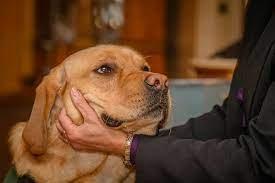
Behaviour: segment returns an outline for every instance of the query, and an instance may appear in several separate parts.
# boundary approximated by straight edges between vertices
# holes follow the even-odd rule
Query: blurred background
[[[10,158],[7,143],[7,137],[9,129],[15,122],[27,120],[31,111],[34,95],[34,90],[41,79],[52,68],[73,52],[91,46],[103,43],[121,44],[131,46],[143,54],[152,67],[152,71],[166,74],[170,79],[174,110],[169,126],[182,124],[189,118],[210,110],[211,106],[222,101],[227,95],[230,82],[239,52],[240,42],[242,35],[246,0],[240,0],[44,0],[8,0],[1,3],[0,10],[0,20],[1,24],[0,33],[0,121],[1,125],[0,132],[0,178],[5,174],[9,167]]]

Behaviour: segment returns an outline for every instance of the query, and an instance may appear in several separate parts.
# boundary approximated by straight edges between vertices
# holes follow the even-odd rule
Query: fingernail
[[[73,87],[71,90],[71,92],[72,96],[78,98],[79,96],[79,92],[77,91],[78,90]]]

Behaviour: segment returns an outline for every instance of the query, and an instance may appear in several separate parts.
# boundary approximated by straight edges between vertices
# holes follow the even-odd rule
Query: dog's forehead
[[[98,46],[85,49],[75,53],[67,58],[65,61],[68,65],[72,65],[70,66],[74,67],[80,64],[83,65],[87,66],[91,65],[92,66],[102,62],[103,60],[113,61],[119,64],[125,64],[125,61],[128,65],[130,61],[132,66],[137,66],[144,65],[146,62],[141,54],[140,54],[132,49],[123,46],[105,45],[102,45]]]

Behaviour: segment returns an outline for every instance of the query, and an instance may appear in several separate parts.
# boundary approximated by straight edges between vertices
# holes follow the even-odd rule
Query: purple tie
[[[237,91],[236,98],[240,103],[242,112],[243,113],[242,116],[242,127],[244,127],[245,129],[246,125],[246,119],[244,110],[243,106],[244,100],[244,90],[243,88],[239,88]]]
[[[243,103],[244,99],[244,89],[243,88],[239,88],[237,92],[236,97],[240,103]]]

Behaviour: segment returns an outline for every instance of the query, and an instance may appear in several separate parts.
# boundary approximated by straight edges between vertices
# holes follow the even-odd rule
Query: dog
[[[151,72],[148,64],[142,55],[130,48],[125,46],[111,45],[100,45],[76,52],[67,58],[60,64],[51,70],[49,74],[44,77],[42,81],[36,89],[36,94],[34,103],[30,117],[27,122],[19,122],[12,129],[9,136],[9,144],[13,163],[19,176],[30,176],[34,181],[39,183],[92,182],[135,182],[135,172],[134,168],[128,167],[123,164],[123,158],[112,154],[108,154],[100,152],[83,152],[74,150],[71,146],[65,143],[59,138],[59,134],[55,124],[58,119],[58,115],[62,108],[65,108],[69,117],[73,120],[76,125],[81,125],[83,122],[83,118],[80,113],[75,107],[70,97],[70,91],[72,87],[78,89],[83,95],[91,107],[93,107],[100,118],[108,127],[120,130],[126,133],[132,132],[138,134],[155,135],[159,128],[163,127],[169,118],[170,104],[170,98],[167,81],[167,77],[161,74]]]

